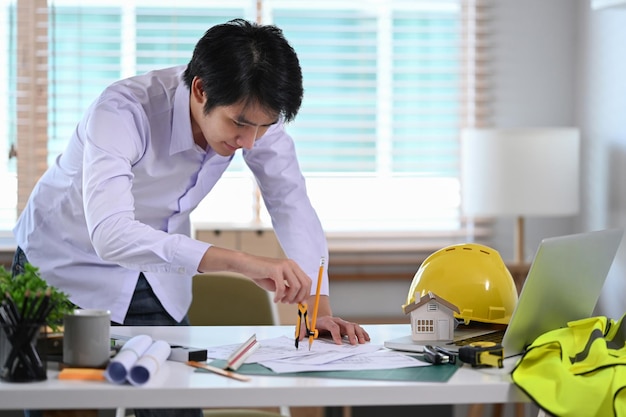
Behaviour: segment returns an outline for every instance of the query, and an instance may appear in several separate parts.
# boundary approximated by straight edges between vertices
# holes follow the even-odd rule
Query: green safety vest
[[[625,315],[618,321],[604,317],[596,317],[570,322],[567,327],[547,332],[535,339],[515,366],[511,374],[514,383],[524,391],[539,407],[552,415],[560,417],[571,416],[581,417],[592,416],[613,416],[626,417],[626,380],[626,346],[625,342],[626,326]]]

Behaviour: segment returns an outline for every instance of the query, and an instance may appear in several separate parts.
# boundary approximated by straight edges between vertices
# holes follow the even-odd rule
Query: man
[[[292,140],[282,126],[296,117],[303,96],[302,77],[297,56],[278,28],[235,20],[210,28],[198,42],[189,65],[155,71],[114,83],[89,107],[64,152],[38,182],[14,230],[18,248],[14,261],[15,273],[27,261],[39,268],[43,278],[66,293],[79,308],[110,309],[112,322],[127,325],[188,325],[186,313],[191,301],[191,277],[198,272],[231,271],[247,275],[262,288],[275,292],[275,301],[285,303],[312,302],[312,278],[316,280],[320,258],[329,254],[320,222],[306,194],[305,183],[298,164]],[[279,240],[289,259],[274,259],[221,248],[191,239],[189,214],[208,193],[227,168],[235,152],[241,148],[246,163],[256,177]],[[324,273],[317,328],[340,344],[343,336],[354,344],[369,341],[369,334],[358,325],[332,316],[328,294],[328,277]]]

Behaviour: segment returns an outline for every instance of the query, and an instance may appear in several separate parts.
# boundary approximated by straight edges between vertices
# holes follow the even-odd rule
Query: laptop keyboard
[[[505,330],[499,330],[493,332],[463,339],[455,341],[453,345],[460,346],[465,346],[477,342],[493,342],[498,344],[501,343],[505,332]]]

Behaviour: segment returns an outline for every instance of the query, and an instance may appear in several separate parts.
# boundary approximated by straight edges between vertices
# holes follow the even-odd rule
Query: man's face
[[[206,115],[203,110],[206,99],[203,92],[196,90],[196,93],[192,91],[191,102],[192,128],[195,142],[201,146],[208,144],[217,154],[224,156],[231,156],[238,148],[251,149],[255,141],[262,136],[274,124],[278,121],[278,114],[269,112],[257,103],[253,102],[247,103],[243,102],[232,105],[215,107]],[[194,80],[194,85],[198,84]]]

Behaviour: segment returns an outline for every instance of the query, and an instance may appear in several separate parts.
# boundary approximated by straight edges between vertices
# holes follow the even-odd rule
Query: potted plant
[[[24,272],[14,277],[4,267],[0,266],[0,378],[14,382],[22,382],[46,379],[46,368],[37,350],[37,341],[41,333],[42,328],[50,327],[52,331],[57,331],[62,322],[64,314],[69,313],[73,308],[68,295],[47,284],[40,276],[36,267],[27,263],[24,267]]]

